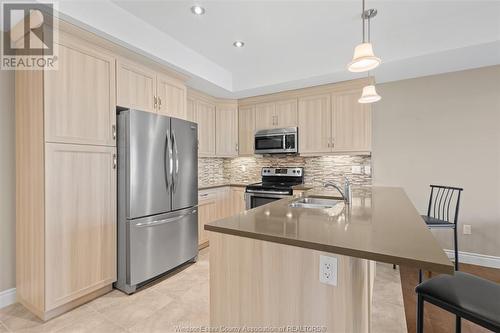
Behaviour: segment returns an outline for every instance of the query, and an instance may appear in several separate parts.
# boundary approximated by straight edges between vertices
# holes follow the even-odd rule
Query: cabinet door
[[[189,96],[186,100],[186,119],[189,121],[196,122],[196,116],[195,112],[196,102],[193,98],[189,98]]]
[[[122,107],[135,109],[152,112],[156,112],[156,106],[154,102],[156,91],[156,73],[153,71],[141,65],[122,59],[117,59],[117,100],[116,104]]]
[[[237,104],[232,105],[228,104],[218,104],[216,107],[216,156],[223,157],[234,157],[238,155],[238,111]]]
[[[330,145],[331,135],[331,117],[330,94],[325,94],[323,95],[311,96],[299,98],[298,114],[299,132],[299,142],[298,146],[300,154],[311,154],[322,153],[331,151]]]
[[[75,143],[101,145],[115,145],[114,128],[116,119],[115,112],[115,69],[114,58],[98,50],[87,46],[83,42],[76,46],[69,40],[59,46],[58,70],[44,71],[45,135],[45,141],[50,142]]]
[[[230,191],[230,187],[222,187],[216,189],[216,194],[217,198],[216,203],[217,214],[216,215],[216,219],[223,219],[232,215],[231,202]]]
[[[187,119],[186,100],[186,87],[182,82],[161,74],[157,75],[157,85],[158,95],[157,93],[158,101],[157,99],[158,107],[157,105],[158,112],[173,117],[183,119]]]
[[[255,108],[255,124],[256,130],[259,130],[273,128],[277,126],[276,115],[276,107],[275,103],[263,103],[261,104],[257,104]]]
[[[199,191],[198,216],[198,244],[202,245],[208,242],[208,232],[204,229],[204,225],[208,223],[217,219],[216,202],[216,193],[211,191]]]
[[[288,100],[280,101],[276,103],[276,118],[277,123],[276,127],[280,128],[291,127],[296,127],[298,122],[297,115],[297,99]]]
[[[254,155],[254,145],[255,123],[255,106],[245,106],[239,108],[238,116],[239,122],[238,128],[239,134],[239,140],[238,144],[239,150],[239,156],[249,156]]]
[[[332,146],[334,152],[366,152],[371,151],[371,108],[370,104],[362,104],[358,102],[359,97],[361,94],[361,89],[347,92],[332,94]]]
[[[195,109],[195,118],[198,125],[198,130],[199,148],[198,152],[199,156],[204,157],[211,157],[215,156],[215,105],[202,101],[197,101]]]
[[[232,215],[238,214],[246,209],[245,204],[245,188],[241,187],[231,187],[231,211]]]
[[[45,184],[45,203],[46,207],[45,238],[46,311],[52,309],[112,283],[116,280],[116,170],[115,165],[116,147],[47,143],[46,147]]]

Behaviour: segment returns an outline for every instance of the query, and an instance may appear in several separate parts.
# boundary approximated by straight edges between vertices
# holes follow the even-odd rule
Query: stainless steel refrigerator
[[[198,253],[197,206],[198,200],[197,162],[197,123],[190,122],[157,114],[135,110],[124,110],[119,112],[117,117],[118,147],[118,276],[115,287],[129,294],[150,280],[188,261],[195,261]]]

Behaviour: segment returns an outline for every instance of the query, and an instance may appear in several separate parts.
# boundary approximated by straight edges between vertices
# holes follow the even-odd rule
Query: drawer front
[[[166,214],[159,216],[127,221],[127,240],[129,243],[129,263],[127,267],[127,283],[133,285],[138,284],[170,270],[196,256],[198,249],[198,210],[190,208],[182,211]]]

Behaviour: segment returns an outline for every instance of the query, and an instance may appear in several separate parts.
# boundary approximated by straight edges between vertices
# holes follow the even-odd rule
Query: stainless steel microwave
[[[255,139],[254,144],[255,150],[255,154],[293,154],[298,152],[298,131],[297,127],[273,129],[260,130],[255,133]]]

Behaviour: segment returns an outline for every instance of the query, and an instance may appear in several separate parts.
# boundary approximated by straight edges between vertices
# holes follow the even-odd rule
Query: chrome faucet
[[[351,184],[349,180],[345,175],[344,178],[344,187],[343,191],[339,186],[332,182],[325,182],[324,184],[324,188],[332,187],[338,190],[342,196],[343,199],[348,205],[351,201]]]

